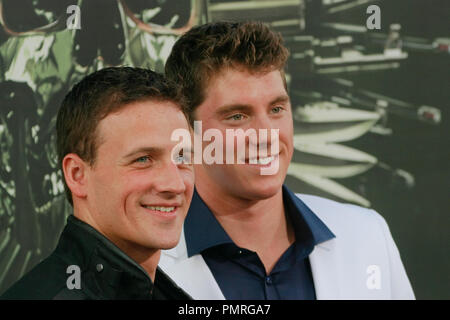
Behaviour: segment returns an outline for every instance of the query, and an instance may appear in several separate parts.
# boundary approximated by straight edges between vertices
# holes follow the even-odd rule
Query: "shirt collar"
[[[234,243],[231,239],[202,199],[195,189],[194,193],[189,211],[185,220],[184,227],[188,257],[198,254],[209,248],[228,243]],[[315,245],[335,237],[335,236],[329,229],[306,204],[284,185],[283,188],[283,200],[286,211],[293,224],[297,242],[300,241],[310,244]]]
[[[308,230],[310,231],[314,245],[316,245],[336,237],[332,232],[320,218],[297,196],[285,186],[283,186],[283,196],[285,207],[290,216],[294,223],[294,229],[296,232],[300,231],[299,226],[303,223]]]
[[[201,198],[195,189],[190,207],[184,223],[184,229],[186,240],[187,252],[189,257],[202,252],[204,250],[221,244],[230,243],[234,243],[231,239],[210,210]]]

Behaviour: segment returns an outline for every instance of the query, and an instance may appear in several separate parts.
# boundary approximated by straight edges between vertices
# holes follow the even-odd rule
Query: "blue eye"
[[[181,164],[185,162],[186,158],[183,156],[177,156],[175,159],[175,163],[177,164]]]
[[[271,108],[273,109],[271,111],[274,113],[280,113],[283,109],[283,108],[278,106],[278,107]]]
[[[188,152],[185,154],[181,152],[180,153],[180,154],[175,157],[174,162],[177,164],[191,164],[191,153]]]
[[[151,159],[147,156],[142,156],[144,157],[141,157],[135,160],[135,162],[140,163],[145,163]]]
[[[243,114],[235,114],[226,119],[238,121],[243,119],[244,115],[243,117]]]

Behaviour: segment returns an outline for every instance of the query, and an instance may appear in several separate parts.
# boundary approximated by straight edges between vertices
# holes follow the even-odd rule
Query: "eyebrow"
[[[217,115],[221,116],[234,112],[239,111],[248,112],[252,110],[252,106],[251,105],[243,104],[232,104],[228,105],[222,106],[215,111]],[[289,96],[287,94],[283,94],[283,95],[278,96],[269,103],[269,106],[282,102],[289,102],[290,100]]]
[[[285,102],[290,102],[290,97],[286,94],[282,94],[284,95],[281,95],[277,97],[272,101],[271,101],[269,105],[271,105],[282,102],[282,103]]]
[[[232,104],[230,105],[226,105],[219,108],[215,111],[216,114],[220,116],[222,116],[233,112],[240,111],[248,112],[252,109],[250,105],[240,104]]]

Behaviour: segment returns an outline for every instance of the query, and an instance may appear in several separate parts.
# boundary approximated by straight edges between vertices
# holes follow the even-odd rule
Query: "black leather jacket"
[[[54,299],[137,299],[144,300],[155,299],[162,300],[169,299],[180,300],[192,299],[158,268],[155,277],[154,285],[145,270],[110,241],[89,225],[71,215],[67,219],[67,224],[61,235],[58,245],[52,254],[41,262],[2,295],[0,299],[37,299],[41,300]],[[69,289],[67,283],[73,271],[68,273],[68,267],[72,265],[79,266],[81,288]]]

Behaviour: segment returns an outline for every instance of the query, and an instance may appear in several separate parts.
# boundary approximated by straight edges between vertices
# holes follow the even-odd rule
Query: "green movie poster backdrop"
[[[295,153],[285,183],[296,192],[313,194],[372,208],[380,212],[388,222],[418,299],[450,299],[450,211],[450,129],[448,118],[450,95],[450,0],[357,0],[282,0],[278,1],[170,0],[0,0],[0,294],[50,253],[54,249],[71,208],[65,198],[55,147],[55,126],[57,110],[64,96],[73,85],[87,75],[106,66],[137,66],[163,72],[165,60],[178,36],[196,24],[222,20],[262,20],[283,35],[291,54],[288,64],[287,77],[293,109],[295,133]]]

